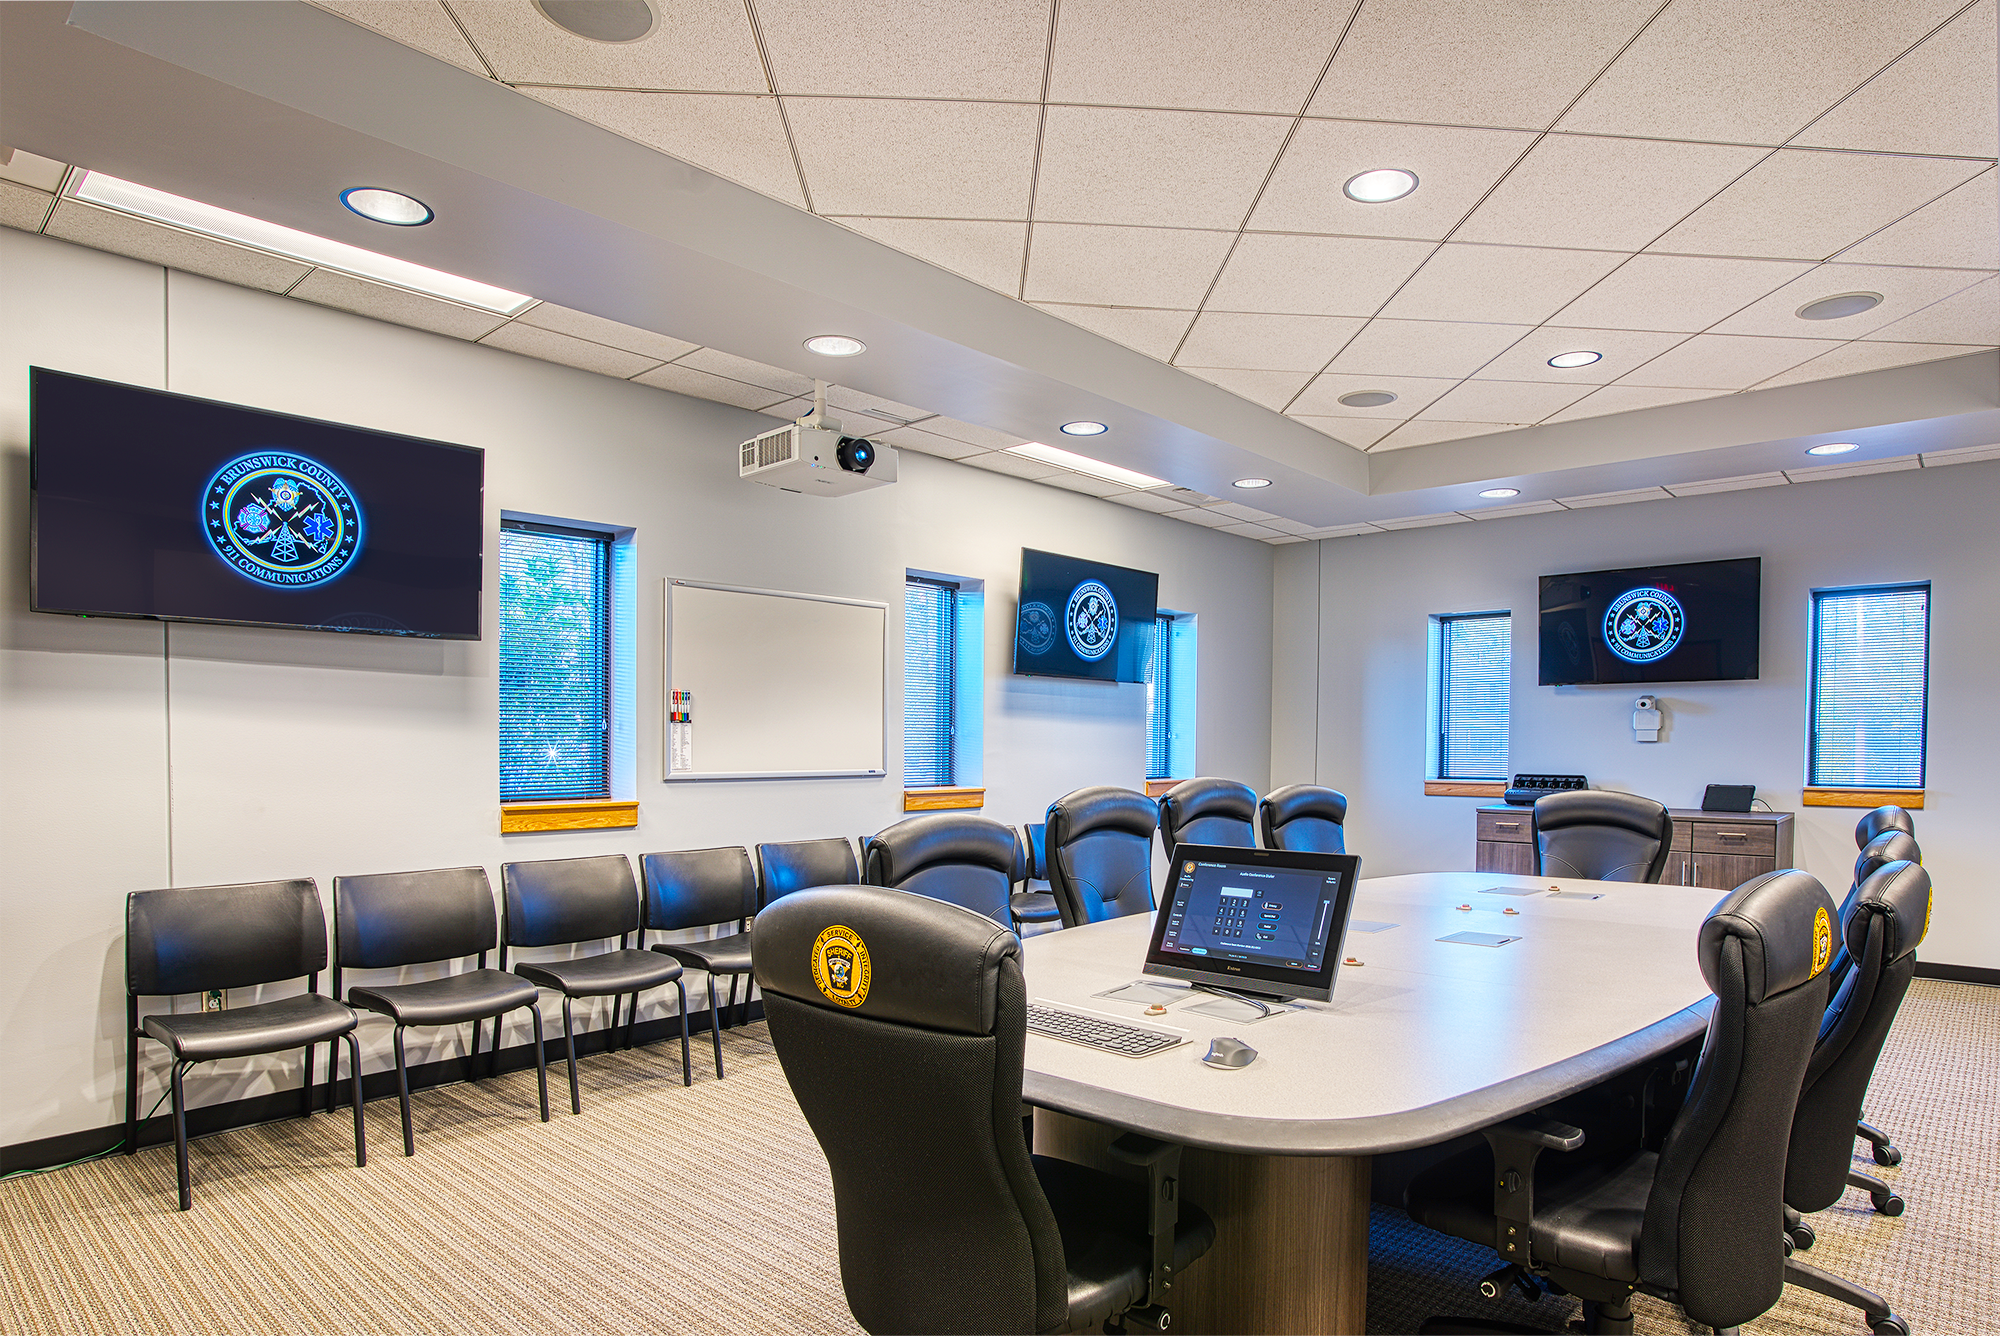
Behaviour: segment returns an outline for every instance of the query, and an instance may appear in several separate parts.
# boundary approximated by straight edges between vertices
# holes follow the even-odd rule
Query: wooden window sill
[[[918,789],[907,789],[904,793],[904,811],[933,811],[983,808],[985,789],[981,787],[946,786]]]
[[[1146,796],[1154,798],[1160,797],[1184,780],[1169,778],[1162,779],[1146,779],[1144,791]]]
[[[1430,780],[1424,782],[1424,796],[1447,796],[1489,798],[1503,798],[1508,786],[1506,781]]]
[[[633,828],[637,826],[639,803],[635,800],[569,800],[571,801],[507,803],[501,807],[501,834],[507,834],[600,829]]]
[[[1802,804],[1806,806],[1872,809],[1884,805],[1894,805],[1913,810],[1922,810],[1925,805],[1925,789],[1839,789],[1819,787],[1809,787],[1803,790]]]

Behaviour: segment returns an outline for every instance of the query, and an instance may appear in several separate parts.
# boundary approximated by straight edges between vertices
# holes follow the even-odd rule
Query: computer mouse
[[[1230,1037],[1218,1037],[1213,1041],[1201,1060],[1208,1066],[1225,1069],[1235,1069],[1247,1066],[1258,1057],[1256,1050],[1238,1039]]]

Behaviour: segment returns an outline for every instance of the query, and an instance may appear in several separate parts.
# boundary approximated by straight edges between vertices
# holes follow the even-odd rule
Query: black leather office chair
[[[1865,849],[1869,843],[1882,834],[1897,831],[1914,837],[1914,821],[1907,810],[1897,805],[1883,805],[1868,812],[1857,822],[1855,836],[1857,849]]]
[[[1533,804],[1535,875],[1621,882],[1660,882],[1671,848],[1673,823],[1665,805],[1637,795],[1598,790],[1576,790],[1547,794]]]
[[[1173,860],[1175,848],[1182,843],[1190,843],[1254,848],[1257,798],[1253,788],[1235,781],[1212,777],[1198,777],[1180,782],[1158,799],[1160,840],[1169,863]]]
[[[148,1037],[168,1046],[173,1060],[170,1077],[180,1211],[191,1209],[191,1181],[183,1085],[184,1073],[199,1062],[245,1057],[297,1048],[304,1049],[303,1114],[311,1116],[314,1045],[344,1038],[358,1071],[357,1016],[349,1006],[318,993],[318,972],[327,966],[327,924],[313,879],[289,880],[129,893],[126,912],[127,1033],[125,1154],[137,1153],[139,1088],[138,1042]],[[139,1016],[140,997],[197,994],[303,978],[309,982],[303,995],[220,1010]],[[358,1080],[352,1094],[357,1167],[366,1165],[361,1090]]]
[[[427,981],[352,987],[345,996],[352,1006],[389,1017],[395,1024],[393,1039],[405,1154],[415,1155],[404,1038],[405,1028],[473,1024],[467,1076],[476,1081],[481,1022],[496,1018],[494,1064],[499,1044],[498,1016],[524,1007],[531,1012],[542,1121],[549,1121],[543,1028],[536,985],[514,974],[485,966],[487,955],[498,943],[497,919],[490,884],[483,867],[463,868],[334,878],[335,936],[333,987],[338,994],[347,969],[385,969],[477,957],[476,968]],[[337,1055],[329,1064],[329,1099],[338,1068]]]
[[[1046,822],[1027,824],[1022,827],[1023,876],[1020,880],[1021,889],[1010,898],[1010,914],[1017,932],[1023,924],[1057,921],[1061,916],[1049,881],[1046,848]]]
[[[1783,1294],[1787,1258],[1782,1226],[1786,1151],[1804,1075],[1827,998],[1825,967],[1831,958],[1834,906],[1819,882],[1800,870],[1783,870],[1752,879],[1725,897],[1705,920],[1698,937],[1699,966],[1715,997],[1703,1048],[1684,1102],[1659,1148],[1594,1158],[1588,1153],[1542,1157],[1543,1150],[1574,1152],[1585,1146],[1584,1131],[1530,1114],[1486,1130],[1486,1142],[1416,1176],[1405,1194],[1410,1215],[1422,1225],[1496,1248],[1504,1264],[1546,1276],[1585,1302],[1586,1331],[1630,1332],[1630,1295],[1640,1291],[1678,1304],[1691,1320],[1720,1329],[1737,1327],[1770,1309]]]
[[[1021,1123],[1026,1000],[1018,937],[986,917],[937,900],[875,888],[830,888],[795,894],[761,912],[755,928],[756,966],[776,1054],[832,1169],[842,1282],[853,1317],[871,1333],[1096,1331],[1111,1316],[1142,1304],[1158,1330],[1173,1279],[1212,1244],[1215,1227],[1199,1208],[1176,1200],[1180,1148],[1134,1136],[1122,1137],[1113,1150],[1150,1170],[1146,1186],[1029,1153]]]
[[[1111,786],[1094,786],[1067,794],[1048,808],[1046,842],[1050,880],[1064,928],[1155,909],[1152,881],[1152,838],[1158,822],[1158,807],[1141,793]]]
[[[1903,1202],[1883,1181],[1851,1169],[1854,1131],[1872,1074],[1915,970],[1915,951],[1928,927],[1932,895],[1929,875],[1914,862],[1896,861],[1873,871],[1842,913],[1841,934],[1856,965],[1828,1003],[1794,1117],[1785,1174],[1786,1225],[1796,1247],[1806,1249],[1814,1242],[1813,1229],[1800,1216],[1833,1206],[1850,1186],[1868,1190],[1878,1213],[1901,1215]],[[1874,1331],[1907,1336],[1908,1328],[1881,1297],[1864,1288],[1795,1261],[1787,1269],[1787,1281],[1863,1309]]]
[[[646,930],[684,931],[733,924],[737,931],[702,941],[654,943],[650,949],[706,974],[716,1078],[724,1078],[716,976],[729,976],[733,1005],[738,978],[747,978],[752,967],[748,921],[757,911],[757,884],[748,853],[741,845],[694,850],[645,854],[641,859],[646,911],[640,940]]]
[[[761,875],[760,907],[767,906],[783,896],[806,888],[860,884],[860,876],[853,844],[845,838],[835,838],[758,844],[756,848]]]
[[[1010,899],[1021,857],[1017,838],[1011,827],[973,814],[942,812],[908,818],[863,841],[863,879],[867,885],[897,889],[956,904],[990,918],[1003,927],[1011,926]]]
[[[1329,853],[1344,853],[1344,821],[1348,807],[1346,795],[1329,788],[1304,784],[1283,787],[1262,798],[1257,805],[1264,847],[1277,850]]]
[[[630,935],[641,930],[641,901],[629,860],[621,854],[502,864],[504,926],[499,963],[505,971],[511,947],[543,947],[618,938],[618,949],[565,960],[515,963],[512,972],[535,985],[561,994],[573,1115],[581,1113],[574,1033],[573,1000],[578,997],[631,996],[624,1043],[630,1048],[640,992],[673,983],[679,996],[684,1085],[692,1085],[683,965],[659,954],[626,946]],[[618,1012],[615,1004],[610,1028],[616,1032]]]
[[[1899,807],[1887,806],[1870,811],[1857,826],[1857,842],[1868,836],[1856,860],[1851,887],[1841,907],[1843,921],[1848,916],[1861,887],[1875,871],[1893,862],[1906,861],[1921,865],[1922,852],[1910,829],[1909,814]],[[1855,1135],[1870,1142],[1872,1156],[1879,1165],[1892,1168],[1902,1162],[1902,1154],[1887,1133],[1862,1117],[1857,1119]],[[1838,997],[1856,963],[1843,942],[1837,948],[1830,983],[1832,994]]]

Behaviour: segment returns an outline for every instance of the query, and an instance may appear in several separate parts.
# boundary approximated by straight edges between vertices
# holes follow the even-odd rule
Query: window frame
[[[1507,767],[1511,762],[1511,730],[1513,659],[1512,650],[1512,609],[1491,609],[1482,611],[1430,615],[1426,683],[1428,738],[1427,777],[1431,781],[1476,784],[1504,782],[1508,779]],[[1452,625],[1480,621],[1502,621],[1508,660],[1501,678],[1505,687],[1501,773],[1473,775],[1453,773],[1449,735],[1452,721],[1449,706],[1451,643]]]
[[[959,744],[961,640],[959,628],[964,582],[947,577],[912,571],[906,572],[903,639],[904,693],[904,723],[903,786],[906,792],[958,787],[962,768]],[[947,774],[943,780],[911,781],[909,737],[911,724],[909,705],[911,631],[908,610],[909,590],[914,586],[923,586],[946,592],[942,602],[945,609],[940,648],[944,738],[934,752],[944,758]]]
[[[594,686],[602,724],[597,763],[599,780],[590,791],[547,792],[509,797],[507,768],[504,752],[500,758],[499,789],[502,808],[524,804],[613,802],[619,790],[619,714],[616,697],[619,663],[616,610],[618,601],[619,531],[542,519],[502,515],[498,558],[504,566],[499,580],[500,598],[505,598],[504,562],[507,534],[514,532],[536,533],[593,543],[600,549],[596,582],[594,619],[600,646],[600,676]],[[496,650],[502,666],[498,674],[501,718],[505,719],[506,680],[501,639],[505,634],[506,616],[503,606],[496,620]]]
[[[1875,794],[1885,792],[1922,793],[1927,786],[1929,703],[1933,582],[1923,580],[1810,589],[1808,682],[1805,728],[1805,789],[1810,792]],[[1820,764],[1820,715],[1823,620],[1820,610],[1828,599],[1921,591],[1924,597],[1921,676],[1921,705],[1918,718],[1917,781],[1914,786],[1881,782],[1871,779],[1856,783],[1828,783],[1817,777]]]
[[[1198,615],[1158,607],[1153,623],[1155,643],[1148,663],[1145,754],[1142,765],[1148,784],[1188,778],[1199,772],[1195,758],[1195,710],[1198,697]],[[1163,704],[1155,696],[1157,685],[1152,674],[1163,668],[1166,674],[1166,698]],[[1153,774],[1156,745],[1164,758],[1165,774]],[[1163,725],[1165,737],[1156,737],[1156,724]]]

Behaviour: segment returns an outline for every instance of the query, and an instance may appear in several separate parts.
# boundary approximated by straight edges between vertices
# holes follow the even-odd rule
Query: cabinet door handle
[[[1727,840],[1743,841],[1748,838],[1747,834],[1742,832],[1728,831],[1719,831],[1715,833],[1718,839]]]
[[[1497,830],[1519,830],[1522,824],[1518,822],[1495,822],[1493,827]]]

